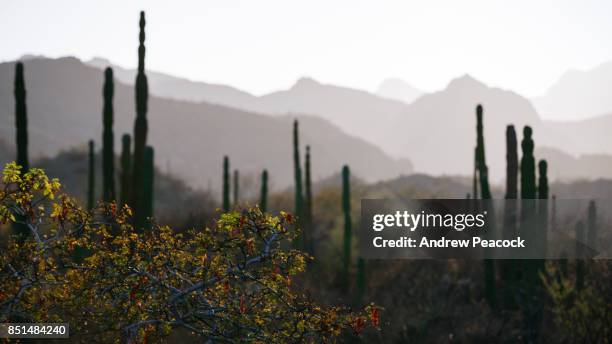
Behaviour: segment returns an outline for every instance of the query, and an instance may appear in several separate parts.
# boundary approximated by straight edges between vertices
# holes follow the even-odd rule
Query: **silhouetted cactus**
[[[14,93],[15,100],[16,140],[17,152],[16,163],[22,167],[23,174],[29,170],[28,149],[27,115],[26,96],[26,92],[24,74],[24,67],[21,62],[17,62],[15,68]]]
[[[130,199],[131,172],[132,171],[131,156],[131,138],[129,134],[124,134],[122,137],[122,150],[120,160],[121,158],[121,173],[120,177],[121,181],[120,198],[121,205],[128,204]]]
[[[507,164],[506,169],[506,190],[505,199],[510,200],[518,198],[518,161],[517,142],[516,133],[513,125],[508,125],[506,129],[506,160]]]
[[[533,155],[534,147],[534,142],[532,138],[532,130],[530,126],[525,126],[523,132],[524,137],[521,144],[523,155],[521,159],[521,199],[536,199],[536,188],[535,165],[535,160]]]
[[[575,249],[576,257],[576,278],[575,285],[577,290],[582,290],[584,286],[585,276],[585,260],[584,262],[585,254],[584,249],[585,241],[585,237],[583,224],[580,220],[576,225],[575,230],[575,239],[576,245]]]
[[[538,164],[539,175],[538,186],[538,198],[541,199],[547,200],[549,191],[547,175],[547,164],[546,160],[540,160]]]
[[[539,177],[538,182],[538,196],[539,200],[538,205],[538,227],[536,231],[536,242],[538,245],[539,254],[544,257],[546,256],[548,235],[548,204],[549,190],[547,174],[547,164],[546,160],[540,160],[538,164]],[[534,263],[538,263],[538,272],[544,272],[545,263],[544,259],[537,259]]]
[[[26,99],[26,93],[24,75],[24,67],[21,62],[17,62],[15,68],[14,90],[15,104],[16,143],[17,150],[16,163],[22,167],[22,173],[26,173],[29,169],[28,150],[27,114]],[[13,223],[12,227],[14,234],[18,235],[21,240],[26,238],[30,232],[29,228],[25,224],[17,223]],[[25,220],[24,216],[17,214],[15,214],[16,220],[21,222]]]
[[[522,155],[520,167],[521,171],[521,197],[522,201],[521,212],[521,226],[520,233],[522,237],[526,238],[526,242],[533,242],[535,237],[533,232],[536,230],[533,226],[536,211],[534,199],[536,198],[536,187],[535,164],[535,160],[533,155],[534,147],[534,143],[532,139],[532,130],[529,126],[525,126],[523,132],[523,139],[521,143],[522,151]]]
[[[538,255],[536,242],[537,238],[536,232],[538,229],[534,226],[536,213],[536,204],[535,200],[537,195],[535,169],[534,146],[534,142],[532,138],[532,130],[529,126],[525,126],[523,132],[523,139],[521,144],[523,155],[521,159],[521,209],[521,227],[520,234],[525,239],[528,244],[528,251],[525,252],[531,259]],[[531,283],[535,283],[537,279],[537,265],[532,264],[532,262],[527,261],[523,264],[525,267],[525,276]]]
[[[314,254],[313,228],[312,209],[313,204],[311,184],[311,165],[310,146],[306,146],[305,167],[305,199],[303,221],[303,227],[302,234],[303,232],[304,245],[306,250],[310,255]]]
[[[148,145],[145,150],[145,169],[143,175],[144,187],[143,198],[144,202],[145,219],[147,219],[145,227],[148,229],[151,229],[151,223],[148,219],[152,218],[154,214],[154,148]]]
[[[539,255],[537,241],[536,211],[537,209],[535,200],[537,195],[536,184],[534,149],[534,142],[532,138],[532,130],[530,126],[525,126],[523,132],[523,139],[521,143],[522,151],[521,166],[521,217],[520,236],[525,239],[527,246],[525,253],[526,258],[536,258]],[[523,312],[525,335],[527,342],[537,342],[539,325],[541,320],[541,307],[534,307],[539,301],[539,291],[540,282],[538,273],[541,264],[536,259],[531,259],[521,262],[522,268],[522,283],[525,289],[525,294],[531,298],[521,304]]]
[[[506,129],[506,189],[504,205],[503,239],[512,239],[516,237],[517,231],[517,208],[518,188],[518,162],[517,141],[515,129],[513,125],[508,125]],[[512,306],[514,302],[514,288],[519,272],[514,261],[509,260],[500,261],[501,269],[501,274],[505,283],[504,301],[507,306]]]
[[[233,174],[233,196],[234,206],[235,208],[238,204],[239,200],[239,171],[236,169]]]
[[[479,103],[476,108],[476,114],[477,124],[476,128],[477,132],[476,157],[476,166],[478,173],[481,198],[485,200],[490,200],[491,196],[488,178],[488,168],[486,164],[483,128],[483,108]],[[490,306],[494,307],[496,303],[495,272],[495,268],[494,261],[490,259],[484,259],[484,268],[485,296]],[[493,221],[489,221],[489,223],[486,235],[492,239],[494,230]],[[488,204],[485,204],[489,217],[494,219],[493,208],[488,208]]]
[[[590,250],[595,250],[597,243],[597,211],[595,201],[591,200],[588,207],[588,217],[587,244]]]
[[[523,155],[521,159],[521,223],[520,234],[528,244],[526,254],[530,258],[534,258],[538,256],[538,250],[537,239],[539,234],[535,232],[539,230],[536,225],[536,204],[535,200],[537,195],[535,169],[534,146],[534,142],[532,138],[532,130],[530,126],[525,126],[523,132],[523,139],[521,143]],[[526,287],[532,289],[538,285],[538,279],[539,263],[531,261],[524,261],[522,264],[524,268],[523,272],[525,279]]]
[[[88,144],[88,181],[87,204],[87,209],[92,210],[95,205],[95,145],[93,140],[90,140]]]
[[[260,199],[260,203],[259,205],[262,212],[266,212],[267,210],[268,185],[268,170],[264,169],[261,176],[261,188]]]
[[[294,166],[295,188],[295,205],[296,227],[302,230],[303,202],[302,180],[302,176],[300,160],[299,145],[299,126],[297,118],[293,125],[293,148]],[[300,235],[294,239],[294,245],[296,248],[303,249],[303,237],[304,236]]]
[[[351,260],[352,238],[352,224],[351,211],[350,188],[350,171],[348,166],[344,164],[342,171],[342,206],[344,218],[343,250],[343,262],[342,283],[342,287],[346,292],[349,287],[349,281]]]
[[[474,168],[473,172],[472,189],[472,195],[474,200],[478,199],[479,198],[478,189],[478,158],[477,160],[478,154],[478,147],[475,147],[474,152]],[[476,202],[478,201],[473,201]]]
[[[476,158],[476,166],[478,171],[481,196],[482,199],[491,199],[491,195],[488,180],[488,168],[486,164],[485,153],[484,141],[483,128],[483,109],[480,104],[476,106],[477,126],[477,135]]]
[[[223,204],[223,211],[225,212],[229,212],[231,207],[230,202],[230,189],[229,162],[229,158],[226,156],[224,156],[223,165],[223,198],[222,196]]]
[[[103,93],[104,102],[103,103],[103,187],[103,200],[106,202],[110,202],[116,200],[115,188],[114,149],[113,118],[113,96],[114,92],[113,77],[113,70],[109,67],[105,69],[105,79]]]
[[[145,72],[145,14],[141,11],[139,25],[140,26],[138,56],[138,69],[135,86],[136,112],[136,116],[134,128],[134,152],[132,176],[133,180],[131,194],[132,200],[131,204],[134,209],[135,219],[135,225],[138,230],[144,225],[146,218],[146,213],[144,201],[144,183],[143,176],[145,164],[144,158],[146,146],[148,126],[147,121],[148,84]]]

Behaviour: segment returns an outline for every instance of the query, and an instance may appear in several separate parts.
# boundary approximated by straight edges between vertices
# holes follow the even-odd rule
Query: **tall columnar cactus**
[[[114,92],[113,77],[113,70],[109,67],[105,69],[105,79],[103,91],[103,168],[103,200],[106,202],[110,202],[116,200],[115,188],[114,147],[113,120],[113,96]]]
[[[535,165],[535,159],[533,154],[534,150],[534,142],[532,138],[532,130],[530,126],[525,126],[523,132],[523,139],[521,144],[523,155],[521,159],[521,199],[536,199],[536,188]]]
[[[121,183],[120,196],[120,200],[121,204],[128,204],[130,200],[131,170],[132,172],[131,153],[131,138],[129,134],[123,134],[122,139],[121,164],[121,173],[120,177]]]
[[[534,200],[536,199],[536,190],[535,159],[533,154],[534,150],[534,142],[532,138],[532,130],[529,126],[525,126],[523,132],[523,139],[521,144],[523,153],[520,166],[521,170],[521,225],[520,234],[527,242],[534,243],[537,237],[536,232],[538,228],[535,228],[536,204]],[[529,266],[534,266],[529,262],[525,262],[525,267],[532,272],[526,271],[526,277],[533,280],[529,282],[536,282],[532,279],[536,278],[537,270],[529,269]],[[527,254],[533,259],[537,254],[537,246],[531,245]]]
[[[138,69],[135,86],[136,112],[136,116],[134,128],[134,151],[132,177],[133,180],[131,194],[132,200],[131,204],[134,209],[136,224],[136,228],[139,229],[144,225],[146,217],[144,199],[144,183],[143,176],[145,164],[144,158],[146,146],[148,126],[147,121],[148,84],[145,72],[145,14],[141,11],[139,26],[140,26],[138,56]]]
[[[517,208],[518,188],[518,164],[517,139],[515,129],[513,125],[508,125],[506,129],[506,189],[504,207],[504,214],[503,231],[502,235],[503,239],[511,239],[517,236]],[[514,294],[512,290],[517,278],[519,272],[514,261],[509,260],[500,261],[501,269],[501,274],[507,287],[504,296],[505,305],[513,305]]]
[[[481,195],[481,199],[491,199],[491,195],[488,180],[488,168],[486,164],[485,153],[484,139],[483,130],[483,109],[480,104],[476,106],[477,126],[477,135],[476,158],[476,162],[479,178],[479,183]]]
[[[299,126],[297,118],[293,125],[293,148],[294,166],[295,188],[295,216],[297,217],[296,226],[301,230],[303,230],[302,225],[303,207],[302,175],[300,160],[299,143]],[[303,249],[303,240],[301,235],[295,239],[294,244],[296,248]]]
[[[477,133],[476,156],[476,166],[478,173],[481,198],[485,200],[490,200],[491,196],[488,178],[488,168],[486,163],[483,128],[483,108],[479,103],[476,108],[476,116],[477,124],[476,129]],[[485,296],[490,306],[493,307],[496,305],[495,270],[494,261],[490,259],[484,259],[484,274]],[[486,235],[492,238],[494,234],[494,221],[489,221],[489,223]],[[487,211],[490,218],[494,218],[493,208],[488,207],[488,204],[484,204],[487,209],[482,209]]]
[[[478,154],[478,147],[476,146],[474,150],[474,165],[472,185],[472,196],[474,200],[478,199],[478,158],[477,160]]]
[[[95,145],[93,140],[90,140],[88,144],[88,182],[87,205],[87,209],[92,210],[95,205]]]
[[[513,125],[508,125],[506,129],[506,190],[505,199],[510,200],[518,198],[518,162],[517,143],[517,139],[515,129]]]
[[[268,170],[264,169],[261,176],[261,188],[260,199],[260,203],[259,205],[262,212],[266,212],[267,210],[268,185]]]
[[[153,218],[154,212],[154,148],[148,145],[145,150],[145,169],[143,174],[144,188],[143,196],[144,204],[145,219]],[[151,221],[146,221],[145,227],[150,230],[151,227]]]
[[[17,150],[16,163],[22,167],[22,173],[29,171],[28,148],[27,117],[26,97],[26,93],[24,75],[24,67],[21,62],[17,62],[15,68],[14,90],[15,104],[16,141]],[[15,223],[12,226],[13,232],[22,239],[25,239],[29,233],[29,229],[25,224]],[[17,220],[23,220],[23,216],[16,215]]]
[[[539,175],[538,184],[538,199],[540,199],[547,200],[548,198],[549,191],[547,175],[547,164],[546,160],[540,160],[538,164]]]
[[[305,201],[304,208],[303,235],[304,243],[306,251],[310,254],[314,254],[314,250],[312,209],[313,203],[312,194],[311,171],[311,163],[310,146],[306,145],[305,168]]]
[[[24,67],[21,62],[17,62],[15,68],[14,91],[15,102],[16,138],[17,153],[16,162],[18,165],[22,166],[22,171],[29,171],[28,148],[27,115],[26,98],[26,92],[24,74]]]
[[[538,164],[539,177],[538,182],[538,227],[536,231],[536,238],[538,246],[538,250],[542,256],[546,256],[548,235],[548,204],[549,190],[547,174],[547,164],[546,160],[540,160]],[[538,268],[539,272],[544,272],[544,259],[539,259],[535,261],[538,263]]]
[[[224,156],[223,165],[223,211],[225,212],[229,212],[231,207],[230,202],[230,189],[229,162],[229,158],[226,156]]]
[[[342,206],[344,217],[343,253],[342,287],[346,292],[349,287],[349,281],[351,260],[352,238],[352,225],[351,210],[350,187],[350,171],[348,166],[344,164],[342,171]]]
[[[581,290],[584,286],[585,276],[585,254],[584,250],[585,240],[585,236],[583,223],[580,221],[576,224],[575,231],[575,239],[576,244],[575,248],[576,260],[576,278],[575,285],[577,290]]]
[[[239,171],[236,169],[235,168],[233,175],[233,203],[235,207],[238,205],[239,199]]]
[[[536,183],[534,149],[534,142],[532,138],[532,130],[529,126],[525,126],[523,132],[523,139],[521,143],[522,151],[521,166],[521,215],[520,236],[525,239],[528,249],[524,255],[529,258],[536,258],[538,255],[537,236],[536,215]],[[541,319],[541,308],[534,307],[539,301],[530,300],[521,304],[523,312],[525,335],[527,342],[536,342],[538,337],[538,330]],[[540,269],[541,263],[534,259],[530,259],[522,262],[522,282],[527,294],[534,298],[538,298],[540,285],[538,272]]]
[[[593,250],[597,247],[597,211],[595,201],[591,200],[588,207],[588,221],[587,240],[587,244],[590,249]]]

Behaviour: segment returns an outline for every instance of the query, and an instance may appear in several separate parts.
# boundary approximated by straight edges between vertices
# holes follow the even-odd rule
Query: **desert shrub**
[[[133,229],[131,209],[127,206],[119,209],[115,203],[101,203],[92,211],[86,211],[72,198],[60,192],[61,186],[58,180],[48,178],[41,169],[32,169],[24,174],[16,163],[9,163],[3,172],[0,193],[0,220],[5,224],[20,220],[31,232],[25,237],[11,237],[0,256],[0,322],[68,322],[71,326],[71,336],[86,341],[158,341],[179,329],[213,342],[331,342],[344,333],[359,333],[366,327],[379,327],[379,309],[373,304],[356,313],[343,306],[326,307],[315,303],[292,287],[292,277],[305,270],[307,256],[299,251],[285,249],[294,235],[287,230],[294,221],[293,216],[284,212],[274,217],[254,208],[222,214],[212,227],[177,234],[170,227],[154,224],[151,230],[141,233]]]

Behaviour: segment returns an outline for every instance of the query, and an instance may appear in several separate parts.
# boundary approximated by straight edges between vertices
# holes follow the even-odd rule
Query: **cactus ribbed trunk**
[[[303,208],[302,210],[303,203],[302,174],[300,161],[299,142],[299,125],[296,118],[293,125],[293,154],[294,166],[295,188],[295,206],[296,226],[299,230],[303,230],[302,226],[303,222]],[[298,235],[294,241],[294,248],[303,249],[303,235]]]
[[[116,201],[115,186],[114,149],[113,118],[113,96],[114,92],[113,77],[113,70],[109,67],[105,69],[105,79],[103,93],[104,102],[103,103],[103,200],[107,202]]]
[[[14,93],[15,100],[16,140],[17,152],[16,163],[22,167],[22,171],[26,172],[29,170],[28,147],[27,117],[26,96],[26,92],[24,74],[24,67],[21,62],[17,62],[15,68]]]
[[[26,173],[29,169],[28,148],[27,117],[26,96],[26,92],[24,74],[24,67],[21,62],[17,62],[15,66],[14,92],[15,104],[16,143],[17,150],[16,163],[22,167],[22,173]],[[20,239],[25,239],[29,234],[29,229],[26,225],[18,223],[13,223],[12,228],[14,234],[18,235]],[[18,214],[15,216],[17,221],[23,221],[26,219],[22,216]]]
[[[132,163],[131,162],[131,138],[129,134],[124,134],[122,138],[121,167],[121,173],[120,177],[121,181],[120,197],[120,201],[122,205],[128,204],[130,200],[130,191]]]
[[[348,166],[344,164],[342,171],[342,206],[344,218],[343,250],[343,261],[342,284],[342,289],[347,292],[349,288],[350,266],[351,264],[352,234],[351,202],[350,197],[350,171]]]
[[[153,217],[154,213],[154,148],[148,145],[145,150],[145,169],[143,174],[144,186],[144,190],[143,194],[145,217],[146,221],[145,224],[145,228],[151,229],[151,222],[149,219]]]
[[[239,200],[239,171],[236,169],[233,174],[233,201],[234,207],[238,206]]]
[[[524,239],[528,246],[528,251],[525,252],[526,257],[536,258],[538,254],[536,245],[538,236],[536,223],[537,209],[536,200],[537,196],[534,150],[534,142],[532,138],[532,130],[530,126],[525,126],[523,132],[523,139],[521,143],[522,151],[521,166],[521,222],[519,234]],[[526,342],[537,342],[539,334],[539,329],[542,314],[541,307],[538,306],[541,299],[540,291],[541,292],[538,273],[540,264],[536,259],[530,259],[522,261],[522,282],[524,293],[530,297],[522,302],[521,306],[523,315],[523,329]]]
[[[305,190],[304,207],[303,236],[305,248],[308,253],[312,255],[314,254],[314,249],[312,213],[313,202],[312,195],[311,170],[311,163],[310,146],[306,146],[305,167]]]
[[[231,207],[230,200],[230,187],[229,158],[226,156],[224,156],[223,165],[223,195],[222,199],[223,205],[223,211],[225,212],[229,212]]]
[[[87,209],[92,210],[95,205],[95,145],[93,140],[90,140],[88,144],[88,180],[87,203]]]
[[[506,190],[504,206],[504,213],[503,230],[502,235],[503,239],[512,239],[516,237],[517,233],[517,204],[518,192],[518,162],[517,139],[515,129],[513,125],[508,125],[506,129]],[[513,306],[515,290],[519,276],[520,270],[516,268],[516,262],[512,260],[505,260],[500,262],[501,268],[501,275],[505,283],[504,302],[506,306]]]
[[[536,198],[536,188],[535,165],[535,161],[533,153],[534,151],[534,142],[532,138],[532,130],[530,126],[525,126],[523,132],[523,139],[521,145],[523,155],[521,159],[521,199],[528,200],[532,200]]]
[[[546,160],[540,160],[538,164],[539,177],[538,182],[538,223],[539,227],[536,233],[537,235],[538,250],[542,256],[546,256],[548,236],[548,206],[549,190],[547,174],[547,164]],[[544,259],[538,260],[539,272],[544,272]]]
[[[529,126],[525,126],[523,132],[523,139],[521,144],[522,150],[521,167],[521,224],[520,233],[521,237],[525,238],[526,242],[535,243],[537,238],[536,231],[538,230],[534,224],[535,224],[537,191],[536,186],[535,159],[533,154],[534,150],[534,142],[532,138],[532,130]],[[525,266],[524,273],[528,283],[535,283],[536,273],[533,262],[525,261],[523,265]],[[531,258],[537,257],[537,247],[533,244],[526,253]]]
[[[479,178],[479,183],[481,195],[481,199],[491,199],[491,195],[488,180],[488,168],[486,164],[485,153],[484,139],[483,130],[483,107],[479,104],[476,109],[477,123],[477,141],[476,158],[476,162]]]
[[[261,176],[261,188],[260,199],[260,203],[259,205],[262,212],[266,212],[267,210],[268,185],[268,170],[264,169]]]
[[[133,180],[131,194],[132,199],[131,204],[134,209],[136,230],[140,230],[145,223],[146,215],[144,200],[144,184],[143,175],[145,167],[145,161],[144,157],[145,153],[148,127],[147,120],[148,84],[145,72],[145,14],[141,11],[139,25],[140,26],[138,56],[138,70],[135,87],[136,112],[136,116],[134,128],[134,151],[132,177]]]
[[[486,164],[483,128],[483,109],[480,104],[476,106],[477,132],[476,159],[476,166],[478,173],[481,198],[485,200],[490,200],[491,196],[488,178],[488,168]],[[496,302],[495,269],[494,261],[490,259],[484,259],[484,273],[485,297],[491,307],[496,307]],[[488,229],[485,235],[490,239],[494,238],[494,221],[489,221]],[[493,219],[495,218],[493,208],[488,206],[488,202],[483,204],[488,209],[482,209],[487,211],[489,217]]]
[[[477,158],[478,154],[478,147],[475,147],[474,152],[474,168],[473,172],[472,189],[472,197],[474,201],[473,203],[475,207],[477,201],[476,201],[479,197],[478,190],[478,162]]]
[[[506,190],[505,199],[510,200],[517,199],[518,195],[518,163],[517,140],[515,129],[513,125],[508,125],[506,129]]]

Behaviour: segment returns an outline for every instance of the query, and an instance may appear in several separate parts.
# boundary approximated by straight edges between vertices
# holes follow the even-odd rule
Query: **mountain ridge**
[[[210,184],[216,190],[220,189],[222,158],[229,154],[232,168],[241,169],[241,174],[258,176],[265,167],[270,171],[271,188],[282,188],[292,185],[293,176],[291,138],[292,118],[299,118],[301,127],[301,142],[312,146],[314,178],[334,174],[345,163],[350,164],[355,174],[371,181],[393,177],[411,171],[409,163],[391,158],[379,148],[344,132],[324,119],[295,113],[290,116],[271,116],[203,102],[191,102],[162,98],[150,94],[149,103],[149,142],[156,150],[156,162],[158,166],[168,166],[190,185],[202,188]],[[55,59],[32,59],[24,62],[27,93],[30,151],[32,158],[49,157],[93,138],[99,144],[102,133],[102,96],[103,74],[101,70],[84,64],[74,57]],[[123,132],[132,133],[135,110],[133,88],[116,80],[114,102],[115,118],[114,129],[116,154]],[[14,62],[0,63],[0,107],[8,114],[13,114],[14,102],[12,91],[14,74]],[[14,137],[14,117],[8,115],[0,117],[0,133],[4,137]]]

